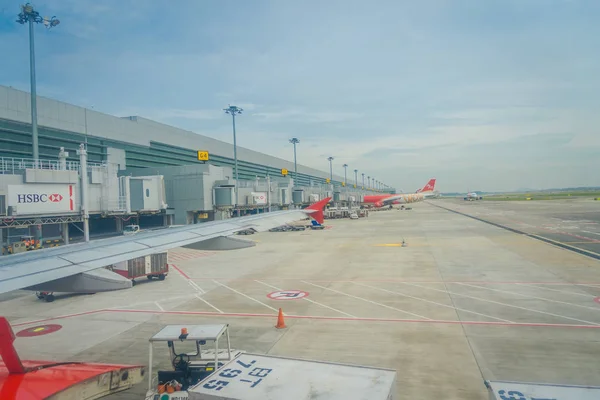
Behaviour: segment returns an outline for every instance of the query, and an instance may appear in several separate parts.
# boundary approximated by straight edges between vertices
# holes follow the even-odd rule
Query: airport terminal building
[[[242,215],[290,207],[301,207],[329,195],[337,202],[360,203],[363,194],[373,191],[362,187],[361,177],[356,188],[353,175],[346,186],[343,177],[333,175],[333,182],[328,182],[329,173],[298,164],[296,180],[293,162],[239,147],[237,151],[239,176],[237,202],[235,196],[233,145],[222,141],[137,116],[117,117],[39,96],[37,102],[39,149],[39,163],[33,163],[30,93],[0,85],[0,218],[3,234],[0,239],[4,245],[23,235],[29,226],[38,226],[42,238],[64,237],[69,226],[74,227],[67,236],[81,236],[81,190],[79,183],[80,145],[85,144],[88,167],[88,207],[91,235],[119,231],[126,225],[155,226],[196,223],[231,217],[235,205],[242,209]],[[18,204],[24,193],[39,198],[62,199],[42,208],[36,203]],[[198,160],[198,151],[209,152],[209,162]]]

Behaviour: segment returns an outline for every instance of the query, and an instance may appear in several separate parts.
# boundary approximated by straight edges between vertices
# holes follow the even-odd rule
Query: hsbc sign
[[[60,213],[69,213],[78,211],[75,204],[75,186],[67,184],[25,184],[23,185],[8,185],[8,206],[12,206],[14,214],[19,215],[44,214],[49,213],[53,214]]]
[[[62,195],[57,193],[51,194],[17,194],[18,203],[36,203],[41,202],[43,203],[48,201],[57,203],[62,201],[63,197]]]

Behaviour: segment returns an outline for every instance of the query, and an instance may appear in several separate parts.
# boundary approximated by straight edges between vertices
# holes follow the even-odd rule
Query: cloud
[[[600,185],[600,178],[588,172],[600,168],[600,159],[594,156],[600,149],[600,121],[599,38],[600,6],[592,2],[554,2],[550,8],[545,1],[491,0],[475,4],[469,0],[413,2],[384,1],[376,6],[355,0],[280,2],[257,0],[250,3],[180,1],[176,7],[167,2],[50,0],[38,5],[44,14],[55,15],[62,21],[54,30],[36,29],[39,94],[121,116],[138,115],[231,142],[231,120],[222,110],[230,103],[245,109],[237,121],[239,145],[291,160],[293,153],[288,138],[299,137],[298,162],[328,172],[327,155],[334,155],[334,173],[341,175],[343,163],[407,191],[422,187],[429,177],[436,176],[440,190],[510,190],[535,181],[552,186]],[[20,25],[0,23],[0,52],[8,55],[0,72],[0,82],[28,90],[27,32]]]
[[[344,122],[359,119],[365,115],[359,113],[339,112],[332,111],[330,112],[325,112],[307,111],[300,108],[289,108],[280,111],[264,112],[256,112],[251,115],[263,119],[267,122],[271,122],[275,121],[280,122],[289,122],[306,123],[310,124],[319,123]]]

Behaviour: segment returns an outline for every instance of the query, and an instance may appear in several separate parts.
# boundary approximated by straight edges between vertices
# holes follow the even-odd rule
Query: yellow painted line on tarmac
[[[389,243],[385,244],[377,244],[373,246],[380,247],[400,247],[403,245],[400,243]]]

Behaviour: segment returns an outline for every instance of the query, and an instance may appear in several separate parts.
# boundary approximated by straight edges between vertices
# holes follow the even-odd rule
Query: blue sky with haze
[[[294,155],[288,138],[299,137],[298,163],[328,171],[327,156],[333,155],[335,172],[343,176],[342,163],[407,192],[422,187],[430,177],[436,177],[441,191],[494,190],[600,185],[600,80],[600,1],[534,0],[315,1],[272,0],[237,1],[47,0],[33,3],[43,15],[57,15],[62,22],[55,30],[36,29],[38,94],[121,116],[139,115],[231,142],[231,121],[221,110],[230,103],[245,108],[238,124],[238,145],[292,160]],[[14,22],[20,3],[0,0],[0,83],[29,91],[26,28]]]

